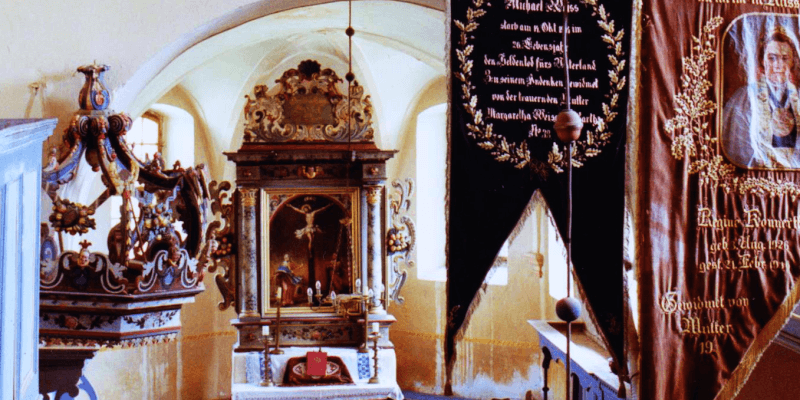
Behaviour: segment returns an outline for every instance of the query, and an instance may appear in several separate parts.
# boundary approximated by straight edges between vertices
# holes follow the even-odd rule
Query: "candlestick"
[[[370,337],[369,330],[369,300],[367,296],[360,296],[361,305],[363,314],[364,322],[364,342],[362,346],[358,348],[358,353],[369,353],[369,341]]]
[[[269,387],[275,386],[274,385],[271,368],[270,351],[270,340],[268,334],[262,338],[264,345],[264,379],[260,382],[260,386]],[[263,326],[262,328],[267,328],[268,333],[268,326]]]
[[[373,341],[373,347],[374,353],[373,357],[374,363],[374,372],[373,376],[369,379],[368,383],[373,384],[381,383],[380,382],[378,375],[378,341],[381,335],[377,332],[369,336]],[[377,323],[372,323],[375,324]]]
[[[280,297],[281,289],[279,286],[277,293],[278,294],[277,305],[277,310],[275,323],[276,325],[274,334],[275,338],[275,349],[269,352],[271,354],[283,354],[284,352],[280,348],[281,323],[281,316],[282,298]]]

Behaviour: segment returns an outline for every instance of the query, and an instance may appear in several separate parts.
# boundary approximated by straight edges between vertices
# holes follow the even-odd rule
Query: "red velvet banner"
[[[641,50],[639,62],[638,123],[634,150],[635,190],[639,253],[641,365],[640,398],[679,400],[733,399],[768,345],[786,322],[798,298],[796,283],[800,272],[800,172],[800,122],[800,102],[797,89],[800,77],[797,1],[690,1],[648,0],[643,3],[641,23]]]

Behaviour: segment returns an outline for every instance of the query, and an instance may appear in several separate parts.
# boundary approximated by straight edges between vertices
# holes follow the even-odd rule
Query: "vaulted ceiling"
[[[140,115],[165,94],[177,88],[191,98],[207,129],[207,143],[220,152],[237,148],[241,142],[245,97],[258,83],[272,87],[285,70],[296,67],[302,60],[315,59],[325,68],[331,68],[342,78],[348,70],[348,39],[345,33],[348,23],[348,2],[335,2],[296,8],[264,16],[218,33],[188,48],[164,67],[133,100],[130,109],[132,116]],[[352,3],[352,25],[356,31],[352,44],[352,67],[358,81],[370,96],[374,109],[373,117],[377,145],[385,149],[396,148],[410,113],[432,82],[443,79],[445,72],[445,13],[434,8],[397,1],[358,1]],[[221,160],[208,160],[217,166],[225,162]]]

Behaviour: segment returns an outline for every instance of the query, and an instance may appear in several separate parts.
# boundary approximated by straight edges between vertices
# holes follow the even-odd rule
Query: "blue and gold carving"
[[[82,110],[97,110],[99,111],[107,109],[111,100],[109,93],[105,86],[103,79],[103,74],[111,68],[106,65],[100,65],[96,64],[81,66],[77,70],[85,75],[86,79],[85,83],[80,92],[79,99],[79,104]]]
[[[75,113],[66,130],[61,148],[51,149],[48,163],[42,172],[42,188],[52,201],[52,213],[43,215],[51,225],[43,230],[40,266],[41,311],[56,314],[79,313],[89,318],[106,315],[109,308],[117,309],[116,314],[134,316],[145,315],[153,309],[178,313],[182,304],[204,290],[202,282],[205,265],[215,263],[219,256],[212,254],[219,249],[219,223],[210,225],[209,193],[205,167],[201,165],[181,168],[179,163],[168,170],[156,155],[153,160],[138,160],[127,144],[125,136],[132,123],[131,117],[123,113],[115,114],[108,110],[111,98],[102,80],[109,66],[93,64],[77,68],[87,77],[78,98],[81,109]],[[73,343],[79,346],[101,344],[114,345],[123,342],[138,344],[173,336],[180,330],[180,324],[171,324],[159,330],[147,329],[135,325],[123,327],[115,325],[102,332],[88,329],[66,334],[60,327],[42,328],[39,334],[47,344]],[[121,196],[122,204],[118,210],[121,222],[107,231],[108,254],[89,251],[89,241],[83,240],[79,251],[61,248],[62,234],[83,235],[97,228],[92,214],[111,196]],[[82,157],[100,177],[105,189],[96,199],[81,205],[66,197],[60,187],[75,179]],[[83,321],[64,318],[64,324]],[[59,240],[47,233],[50,227]]]

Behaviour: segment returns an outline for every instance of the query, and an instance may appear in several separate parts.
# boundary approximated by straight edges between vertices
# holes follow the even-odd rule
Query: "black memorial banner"
[[[758,360],[788,318],[798,299],[797,279],[800,275],[800,139],[800,100],[797,89],[800,79],[798,0],[687,1],[644,0],[642,11],[638,136],[635,157],[639,260],[641,371],[640,398],[647,399],[691,400],[734,399]]]
[[[556,116],[564,107],[563,15],[560,0],[453,1],[451,7],[451,134],[448,257],[448,318],[445,351],[449,384],[455,359],[455,345],[480,297],[481,286],[499,250],[524,213],[534,191],[541,189],[562,232],[566,226],[566,146],[558,141],[552,126]],[[586,126],[574,150],[573,216],[573,262],[583,293],[611,353],[617,361],[623,360],[623,301],[622,252],[624,209],[624,142],[626,122],[631,11],[631,1],[572,0],[569,6],[569,59],[572,109],[580,114]]]

